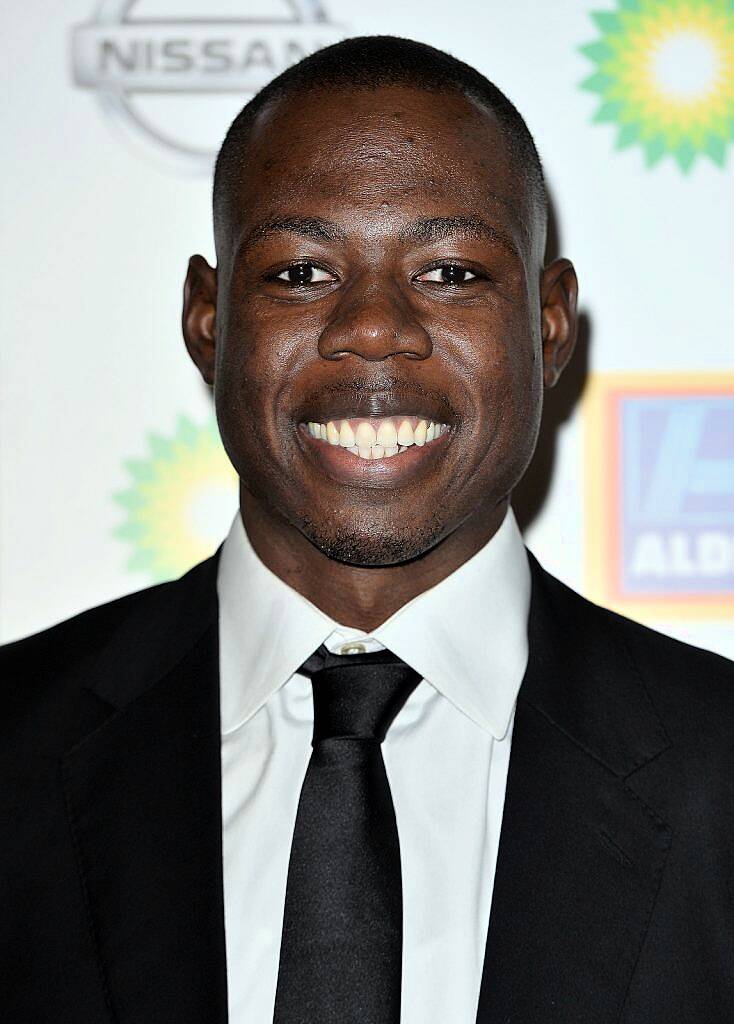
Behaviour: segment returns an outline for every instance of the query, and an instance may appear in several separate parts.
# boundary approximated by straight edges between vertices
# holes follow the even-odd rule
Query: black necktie
[[[402,892],[399,844],[394,809],[380,745],[394,718],[421,677],[389,651],[367,654],[331,655],[323,645],[299,670],[312,679],[314,710],[313,749],[300,794],[289,864],[274,1018],[274,1024],[400,1024],[402,936]]]

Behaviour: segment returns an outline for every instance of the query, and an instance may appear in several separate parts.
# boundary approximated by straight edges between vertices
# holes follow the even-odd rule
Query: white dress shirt
[[[313,719],[311,682],[296,671],[323,642],[334,654],[355,641],[369,650],[390,649],[424,677],[395,719],[382,746],[395,809],[400,842],[404,903],[401,1024],[475,1024],[505,791],[515,700],[526,667],[530,576],[527,555],[511,510],[496,535],[470,560],[437,585],[410,601],[370,634],[338,624],[271,572],[254,553],[238,512],[222,549],[218,580],[220,640],[224,902],[230,1024],[272,1024],[289,856],[300,790],[310,755]]]

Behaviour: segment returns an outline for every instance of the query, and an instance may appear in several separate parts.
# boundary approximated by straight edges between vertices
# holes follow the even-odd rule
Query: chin
[[[307,518],[303,518],[298,526],[309,541],[330,558],[349,565],[364,567],[387,567],[412,561],[422,556],[437,544],[445,534],[445,525],[438,517],[419,524],[413,524],[401,531],[390,528],[373,527],[356,528],[353,523],[348,528],[334,529],[334,523],[327,529]]]

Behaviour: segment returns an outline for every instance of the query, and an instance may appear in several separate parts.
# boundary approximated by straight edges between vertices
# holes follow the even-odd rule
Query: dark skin
[[[441,581],[475,554],[501,526],[514,487],[527,469],[538,436],[544,388],[553,387],[570,357],[575,343],[577,282],[572,263],[560,258],[544,267],[545,220],[491,113],[458,93],[438,94],[400,85],[369,91],[312,91],[279,101],[259,114],[251,135],[239,187],[218,212],[216,271],[200,255],[191,258],[186,279],[183,320],[186,347],[206,382],[212,386],[224,445],[241,479],[240,508],[246,531],[260,559],[287,583],[341,624],[371,631],[412,598]],[[306,435],[303,423],[345,417],[398,416],[414,412],[450,425],[440,443],[387,460],[391,468],[404,460],[389,480],[370,467],[359,482],[323,457],[325,446]],[[346,461],[357,457],[336,449]]]

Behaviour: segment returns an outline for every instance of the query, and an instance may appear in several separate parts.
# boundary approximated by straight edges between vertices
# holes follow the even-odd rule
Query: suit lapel
[[[670,839],[670,828],[628,786],[626,780],[670,744],[624,647],[609,639],[611,631],[599,626],[606,613],[596,610],[547,575],[532,558],[533,590],[530,618],[530,659],[518,699],[477,1024],[571,1022],[602,1024],[619,1020],[626,992],[648,925]]]
[[[109,643],[88,685],[116,709],[105,723],[67,753],[63,761],[63,779],[91,929],[111,1017],[119,1024],[150,1024],[175,1017],[177,1024],[225,1024],[227,1017],[221,845],[221,793],[216,558],[202,564],[178,582],[150,592]]]

